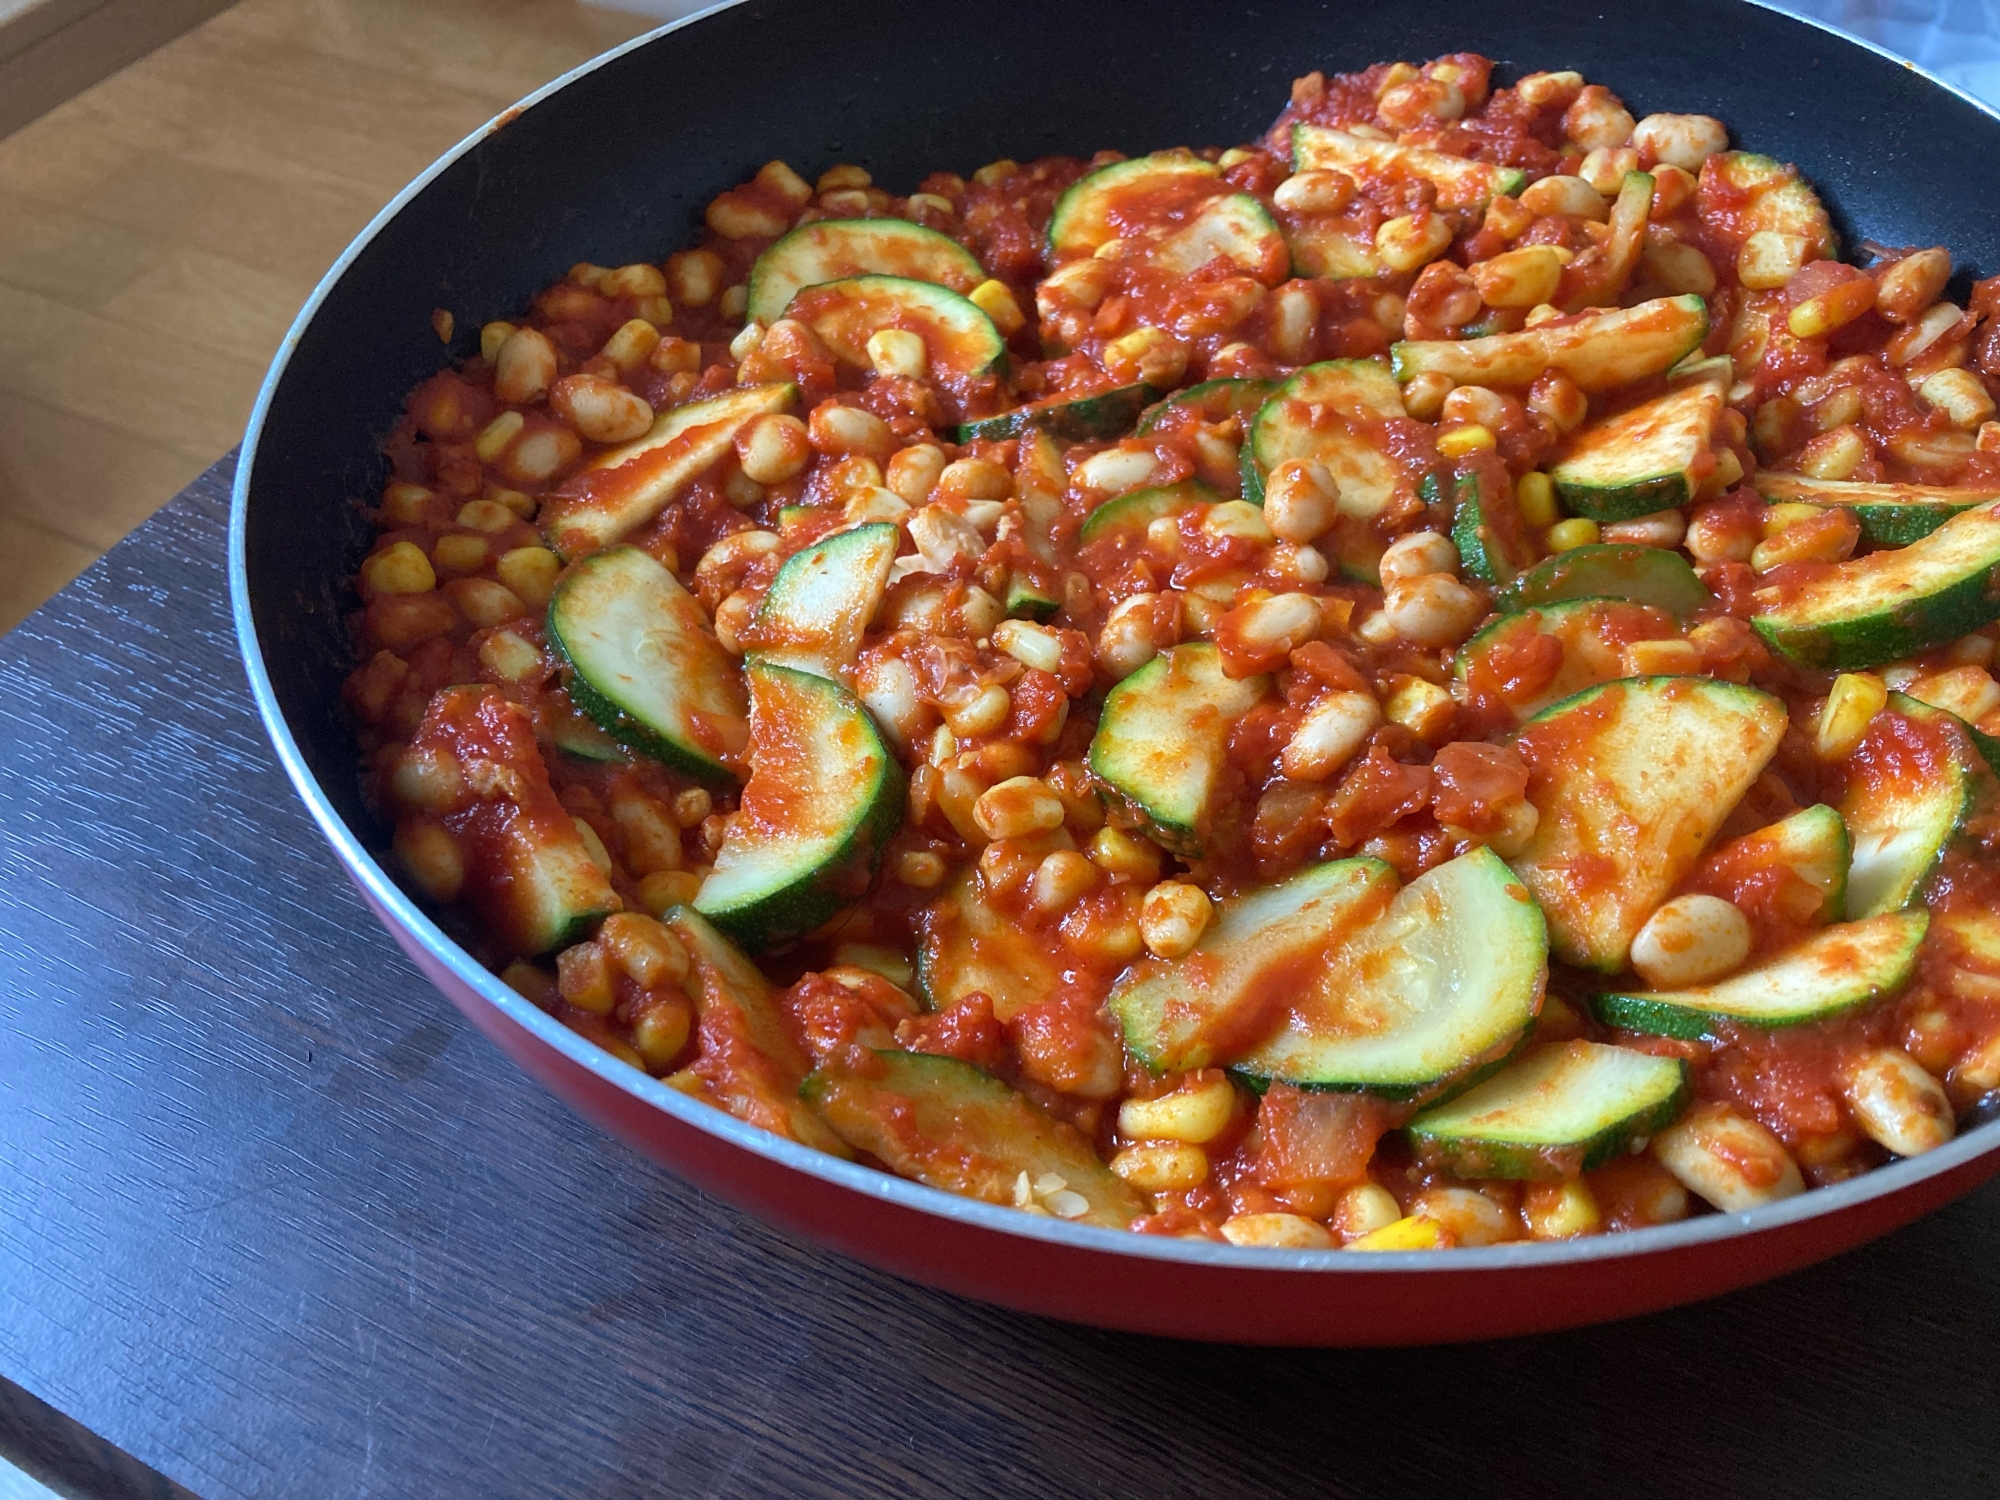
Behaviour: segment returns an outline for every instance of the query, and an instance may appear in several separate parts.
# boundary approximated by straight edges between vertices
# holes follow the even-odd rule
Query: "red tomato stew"
[[[2000,280],[1953,299],[1945,248],[1840,247],[1810,182],[1698,115],[1646,116],[1568,71],[1496,85],[1488,60],[1465,54],[1298,80],[1270,133],[1244,147],[995,163],[891,193],[848,164],[809,180],[777,161],[709,204],[701,242],[656,264],[581,265],[409,396],[360,576],[349,704],[401,869],[509,985],[620,1060],[761,1128],[955,1193],[1088,1224],[1273,1247],[1423,1248],[1572,1237],[1751,1207],[1939,1146],[2000,1087],[1999,688],[1991,671],[2000,598]]]

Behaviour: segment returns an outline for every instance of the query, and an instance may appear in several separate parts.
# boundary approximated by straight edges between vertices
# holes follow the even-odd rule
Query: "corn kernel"
[[[1107,825],[1092,836],[1089,848],[1091,860],[1109,875],[1147,881],[1157,880],[1163,855],[1158,846],[1143,836]]]
[[[1557,523],[1545,533],[1545,544],[1551,552],[1561,552],[1596,543],[1599,537],[1599,527],[1597,522],[1586,518],[1570,518]]]
[[[1531,1182],[1524,1194],[1522,1211],[1532,1237],[1538,1239],[1570,1238],[1591,1233],[1602,1227],[1601,1215],[1593,1193],[1587,1183],[1580,1178],[1562,1182]]]
[[[1438,453],[1444,458],[1455,458],[1477,451],[1491,449],[1496,446],[1495,434],[1488,428],[1479,424],[1466,424],[1454,428],[1440,435],[1436,443]]]
[[[546,605],[552,593],[561,565],[555,554],[544,547],[530,546],[512,549],[502,554],[497,561],[495,571],[500,580],[529,606],[538,610]]]
[[[638,883],[637,894],[641,906],[655,917],[664,916],[671,908],[692,902],[701,884],[700,877],[688,871],[662,871],[647,875]]]
[[[1762,531],[1765,539],[1775,537],[1793,525],[1812,520],[1822,513],[1822,508],[1815,505],[1797,502],[1786,502],[1767,506],[1762,521]]]
[[[1787,321],[1788,330],[1797,338],[1823,338],[1861,317],[1874,307],[1876,298],[1876,283],[1865,275],[1841,283],[1818,295],[1807,299],[1791,309]]]
[[[1383,704],[1382,712],[1388,721],[1403,726],[1422,740],[1437,740],[1448,730],[1456,705],[1450,693],[1444,688],[1419,677],[1412,676],[1405,679]]]
[[[1518,509],[1525,524],[1534,529],[1544,529],[1555,525],[1559,519],[1551,480],[1546,473],[1535,471],[1521,476],[1516,485],[1516,497]]]
[[[871,364],[879,375],[921,379],[927,369],[928,353],[923,338],[918,334],[904,329],[880,329],[868,338],[866,348]]]
[[[1445,1248],[1451,1243],[1442,1228],[1432,1220],[1411,1214],[1349,1242],[1345,1248],[1351,1251],[1395,1251]]]
[[[489,364],[496,361],[500,348],[515,331],[516,325],[509,322],[497,320],[483,324],[481,331],[481,355]]]
[[[1858,746],[1873,719],[1886,705],[1887,689],[1883,680],[1871,672],[1839,675],[1833,684],[1818,723],[1816,734],[1816,752],[1823,760],[1844,759]]]
[[[1125,1138],[1136,1140],[1163,1140],[1202,1145],[1212,1141],[1226,1129],[1235,1110],[1235,1089],[1221,1073],[1211,1071],[1187,1076],[1175,1090],[1153,1099],[1126,1098],[1118,1109],[1118,1129]]]
[[[994,279],[989,279],[976,286],[967,297],[986,314],[1003,337],[1009,337],[1025,325],[1025,318],[1011,290],[1003,283]]]

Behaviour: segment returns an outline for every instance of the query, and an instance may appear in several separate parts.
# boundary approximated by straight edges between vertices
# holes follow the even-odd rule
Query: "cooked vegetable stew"
[[[2000,278],[1958,295],[1944,248],[1842,245],[1798,169],[1731,146],[1715,118],[1632,112],[1573,72],[1535,73],[1501,88],[1477,55],[1300,78],[1271,131],[1247,147],[993,163],[894,195],[848,164],[808,180],[778,161],[709,204],[701,243],[655,264],[581,265],[410,395],[364,563],[349,702],[401,868],[513,988],[621,1060],[761,1128],[952,1192],[1085,1223],[1270,1247],[1419,1248],[1570,1237],[1746,1208],[1937,1147],[2000,1089],[2000,688],[1992,672],[2000,596]]]

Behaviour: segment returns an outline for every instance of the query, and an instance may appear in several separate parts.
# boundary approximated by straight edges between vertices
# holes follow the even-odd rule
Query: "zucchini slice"
[[[1615,304],[1628,285],[1640,259],[1654,195],[1655,179],[1647,173],[1627,172],[1610,211],[1607,237],[1581,255],[1565,269],[1560,294],[1562,312],[1575,314],[1589,308]]]
[[[1008,618],[1045,622],[1056,614],[1062,606],[1062,601],[1054,592],[1023,572],[1010,571],[1002,605]]]
[[[866,275],[804,288],[787,305],[785,316],[807,324],[843,363],[862,370],[872,367],[866,346],[872,334],[889,328],[917,333],[924,341],[930,372],[963,379],[1006,371],[1006,343],[986,313],[963,296],[939,286],[896,276]]]
[[[570,568],[550,598],[545,634],[556,660],[568,669],[567,687],[574,702],[612,737],[631,749],[703,780],[726,783],[736,780],[728,762],[748,741],[747,704],[736,666],[715,637],[698,601],[654,557],[635,547],[621,546],[590,556]]]
[[[1812,188],[1801,179],[1795,168],[1763,155],[1741,151],[1717,153],[1702,164],[1696,195],[1701,207],[1727,207],[1743,238],[1754,232],[1769,231],[1801,238],[1808,245],[1806,260],[1838,258],[1839,248],[1827,211]]]
[[[981,284],[987,277],[976,256],[963,245],[941,233],[904,220],[887,219],[825,220],[801,225],[776,240],[758,256],[748,276],[746,316],[768,325],[782,317],[796,293],[803,288],[864,275],[883,275],[935,284],[962,294]]]
[[[1427,147],[1365,138],[1336,129],[1301,122],[1292,128],[1293,171],[1334,169],[1364,182],[1396,183],[1422,179],[1436,189],[1439,206],[1454,209],[1482,209],[1494,196],[1513,196],[1525,185],[1525,174],[1518,169],[1456,157]]]
[[[847,688],[823,677],[770,663],[752,662],[746,670],[751,692],[751,774],[712,870],[697,892],[694,908],[752,953],[770,949],[812,931],[867,891],[886,844],[902,821],[906,795],[902,770],[867,712]]]
[[[468,685],[448,688],[432,697],[412,744],[443,751],[461,763],[483,760],[498,773],[467,786],[457,809],[444,815],[452,831],[486,851],[486,857],[469,863],[460,900],[478,913],[484,930],[510,953],[532,957],[580,941],[598,920],[622,907],[607,877],[594,862],[573,817],[560,801],[537,743],[529,712],[491,687]]]
[[[1547,970],[1548,932],[1540,908],[1497,855],[1482,846],[1430,870],[1398,891],[1384,912],[1306,972],[1269,976],[1286,1016],[1275,1034],[1235,1061],[1235,1071],[1250,1080],[1282,1081],[1309,1088],[1368,1091],[1399,1099],[1429,1099],[1511,1054],[1539,1012]]]
[[[1454,483],[1454,508],[1451,534],[1461,558],[1465,576],[1496,587],[1510,584],[1537,561],[1535,549],[1510,498],[1497,501],[1487,496],[1485,479],[1478,471],[1460,476]]]
[[[1596,543],[1551,555],[1521,575],[1496,598],[1496,606],[1505,612],[1540,607],[1561,601],[1589,598],[1613,598],[1660,608],[1684,619],[1712,607],[1715,601],[1685,558],[1676,551],[1630,544]]]
[[[1210,643],[1196,642],[1177,646],[1132,673],[1108,692],[1086,759],[1094,779],[1163,845],[1188,857],[1197,857],[1208,840],[1231,727],[1263,697],[1270,683],[1266,676],[1232,679],[1223,670],[1220,650]]]
[[[1130,431],[1144,409],[1160,395],[1155,389],[1142,383],[1117,387],[1082,396],[1050,400],[956,426],[951,432],[951,440],[962,445],[979,440],[1007,440],[1038,429],[1065,441],[1114,440]]]
[[[1894,692],[1884,713],[1878,714],[1849,764],[1849,783],[1839,810],[1852,842],[1845,898],[1846,916],[1853,920],[1900,910],[1919,902],[1928,879],[1955,835],[1974,811],[1981,785],[1992,776],[1962,723],[1949,714]]]
[[[1254,197],[1229,190],[1217,165],[1181,152],[1163,152],[1105,166],[1084,176],[1057,199],[1047,231],[1051,263],[1090,254],[1115,238],[1135,241],[1151,265],[1176,276],[1187,277],[1220,259],[1272,286],[1284,280],[1290,259],[1283,236],[1264,205]]]
[[[1371,237],[1360,234],[1343,224],[1320,221],[1294,225],[1286,238],[1297,274],[1328,280],[1369,279],[1381,273],[1381,262]]]
[[[1620,641],[1673,638],[1679,634],[1677,624],[1667,612],[1614,599],[1585,598],[1544,605],[1528,611],[1503,615],[1469,639],[1456,655],[1455,672],[1460,682],[1467,682],[1483,657],[1515,642],[1522,631],[1550,635],[1563,645],[1563,661],[1549,685],[1531,699],[1509,703],[1520,722],[1584,690],[1625,676],[1621,650],[1606,638],[1604,627],[1618,616],[1616,635]]]
[[[1590,425],[1571,438],[1546,472],[1568,512],[1603,522],[1623,520],[1685,505],[1695,496],[1695,464],[1708,456],[1722,408],[1722,393],[1704,381],[1680,388]]]
[[[1130,1055],[1155,1072],[1184,1071],[1228,1060],[1267,1033],[1280,1005],[1322,969],[1353,935],[1383,915],[1396,895],[1396,878],[1390,866],[1371,858],[1355,858],[1314,865],[1283,881],[1221,902],[1211,923],[1192,952],[1174,961],[1147,957],[1130,967],[1115,985],[1107,1003],[1120,1022]]]
[[[781,1016],[770,981],[713,926],[688,906],[671,908],[662,919],[686,945],[692,964],[685,986],[694,1003],[702,1046],[696,1063],[663,1081],[750,1124],[844,1159],[852,1156],[846,1145],[798,1096],[808,1063]]]
[[[758,659],[850,683],[864,633],[881,602],[902,535],[898,525],[878,521],[832,533],[787,558],[761,600],[748,641]]]
[[[1875,552],[1841,563],[1800,586],[1757,590],[1757,599],[1768,607],[1751,622],[1772,648],[1801,664],[1835,670],[1864,668],[1920,654],[2000,619],[2000,501],[1992,501],[1958,513],[1929,534],[1900,549]]]
[[[1603,1166],[1673,1121],[1689,1096],[1685,1061],[1579,1039],[1538,1049],[1452,1101],[1417,1116],[1406,1127],[1419,1160],[1463,1177],[1563,1179]]]
[[[1015,1204],[1022,1177],[1033,1187],[1051,1176],[1063,1179],[1061,1189],[1037,1189],[1049,1210],[1082,1223],[1124,1230],[1150,1206],[1098,1158],[1090,1139],[989,1074],[956,1058],[880,1049],[863,1065],[826,1064],[805,1079],[800,1093],[849,1146],[875,1157],[896,1174],[945,1191],[999,1205]],[[1059,1196],[1066,1192],[1078,1201],[1073,1205]]]
[[[577,760],[605,764],[630,762],[630,752],[575,706],[573,698],[566,709],[557,701],[550,702],[550,740],[558,752]]]
[[[1709,985],[1677,991],[1604,992],[1594,996],[1592,1004],[1601,1021],[1624,1029],[1685,1040],[1715,1038],[1722,1023],[1774,1029],[1821,1020],[1895,992],[1911,977],[1930,915],[1920,910],[1890,913],[1825,927],[1779,955]]]
[[[1256,413],[1240,453],[1244,498],[1261,505],[1266,477],[1284,462],[1313,458],[1325,464],[1338,483],[1343,515],[1362,521],[1377,514],[1399,493],[1415,489],[1387,441],[1383,422],[1407,417],[1399,386],[1382,365],[1368,360],[1336,360],[1306,366],[1284,382]]]
[[[1027,1007],[1053,998],[1064,989],[1063,965],[1050,946],[985,901],[976,873],[969,870],[918,915],[917,983],[925,1002],[931,1010],[944,1010],[977,991],[990,998],[995,1017],[1003,1023]]]
[[[1864,538],[1876,547],[1904,547],[1930,534],[1958,513],[2000,498],[2000,489],[1985,487],[1951,487],[1911,484],[1821,480],[1798,474],[1759,471],[1750,481],[1761,497],[1772,503],[1805,503],[1849,508],[1855,515]]]
[[[1234,416],[1247,422],[1278,387],[1277,380],[1228,377],[1202,382],[1170,396],[1147,412],[1140,420],[1136,430],[1142,436],[1152,432],[1169,414],[1194,409],[1204,421],[1218,423]]]
[[[1708,312],[1701,297],[1690,294],[1645,302],[1626,309],[1582,314],[1520,331],[1467,340],[1399,342],[1391,348],[1395,378],[1405,383],[1424,373],[1442,374],[1457,384],[1525,386],[1552,368],[1564,372],[1587,394],[1607,391],[1665,372],[1701,345],[1708,333]]]
[[[1820,896],[1815,920],[1822,925],[1842,920],[1846,913],[1846,895],[1853,849],[1848,827],[1838,811],[1825,804],[1815,804],[1716,849],[1704,863],[1704,871],[1715,870],[1740,878],[1752,872],[1781,871],[1780,879],[1795,879]]]
[[[1153,520],[1210,505],[1222,499],[1217,493],[1199,481],[1185,480],[1168,486],[1143,489],[1113,498],[1095,507],[1086,518],[1078,533],[1078,545],[1087,545],[1113,537],[1142,537]]]
[[[1734,683],[1694,677],[1627,678],[1585,691],[1543,712],[1518,732],[1514,742],[1532,769],[1528,796],[1541,821],[1513,867],[1548,915],[1555,952],[1571,964],[1610,971],[1624,967],[1633,935],[1694,866],[1710,839],[1774,754],[1789,720],[1782,700]]]
[[[787,382],[748,387],[661,412],[646,436],[600,454],[560,485],[542,507],[539,523],[552,548],[567,558],[595,548],[609,546],[658,517],[685,486],[728,453],[738,430],[758,415],[787,412],[798,400],[797,387]]]

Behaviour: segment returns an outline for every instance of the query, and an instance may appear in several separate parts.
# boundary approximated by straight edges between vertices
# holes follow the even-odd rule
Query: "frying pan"
[[[901,192],[930,170],[969,171],[995,158],[1239,142],[1255,138],[1283,105],[1293,76],[1470,49],[1498,59],[1502,82],[1528,70],[1572,68],[1618,92],[1633,109],[1716,114],[1744,144],[1800,165],[1827,198],[1845,242],[1947,246],[1973,271],[2000,269],[2000,118],[1886,54],[1744,0],[1378,4],[1171,5],[1137,0],[1020,0],[1003,7],[952,0],[741,0],[642,38],[560,79],[454,149],[398,197],[342,256],[302,311],[263,385],[238,468],[230,541],[233,607],[251,687],[281,760],[342,863],[403,949],[477,1027],[568,1104],[658,1162],[744,1209],[904,1276],[1024,1310],[1112,1327],[1199,1338],[1326,1345],[1430,1342],[1556,1329],[1702,1298],[1802,1266],[1890,1230],[1968,1190],[2000,1169],[2000,1122],[1980,1125],[1934,1153],[1757,1210],[1578,1241],[1377,1255],[1258,1249],[1121,1234],[975,1203],[812,1152],[700,1105],[600,1052],[500,984],[439,928],[377,860],[387,838],[361,801],[358,755],[341,707],[350,577],[369,540],[357,502],[380,491],[386,469],[377,449],[412,385],[474,348],[480,323],[516,310],[574,263],[656,260],[688,241],[709,198],[779,156],[810,177],[837,161],[857,162]],[[447,352],[431,328],[433,309],[450,309],[459,331]]]

